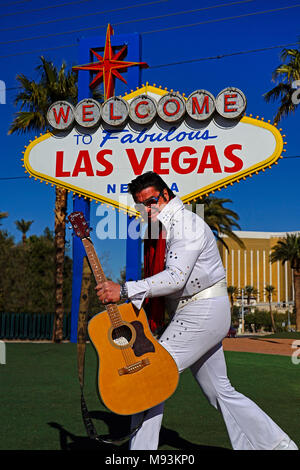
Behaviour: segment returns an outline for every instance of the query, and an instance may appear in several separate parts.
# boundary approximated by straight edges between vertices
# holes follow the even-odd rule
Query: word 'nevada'
[[[153,122],[157,118],[169,123],[175,122],[188,117],[197,121],[203,121],[209,119],[216,112],[224,118],[235,119],[241,116],[246,108],[246,98],[242,91],[236,88],[226,88],[219,93],[215,99],[212,94],[205,90],[198,90],[194,92],[186,99],[178,93],[169,92],[165,94],[157,101],[149,95],[145,94],[141,94],[128,101],[120,97],[115,96],[107,100],[102,104],[92,99],[85,99],[80,101],[75,108],[66,101],[61,101],[53,103],[49,108],[47,114],[47,120],[52,127],[57,130],[65,130],[71,127],[75,120],[78,125],[89,128],[99,125],[101,121],[111,126],[121,126],[125,124],[128,119],[139,125],[146,125]]]

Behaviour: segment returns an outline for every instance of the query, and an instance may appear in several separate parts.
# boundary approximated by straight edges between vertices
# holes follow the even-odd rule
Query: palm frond
[[[39,112],[29,111],[19,111],[16,115],[8,131],[8,135],[15,133],[22,134],[31,131],[44,131],[47,126],[47,122],[45,116]]]
[[[26,220],[23,219],[15,221],[16,228],[22,232],[22,233],[26,233],[30,228],[31,226],[34,221],[33,220],[29,221],[24,221]]]
[[[0,220],[7,217],[8,216],[8,212],[0,212]],[[0,224],[1,225],[2,225],[1,221]]]
[[[292,269],[300,269],[300,234],[287,234],[286,238],[278,241],[271,251],[270,258],[271,264],[277,261],[281,261],[283,265],[288,260],[291,264]]]
[[[217,240],[229,251],[228,247],[222,236],[225,235],[233,239],[244,249],[244,245],[242,241],[233,231],[235,229],[240,229],[238,222],[239,218],[238,214],[232,210],[224,206],[224,204],[233,202],[230,199],[205,196],[206,197],[198,198],[193,204],[191,209],[195,212],[197,203],[204,204],[204,219],[213,232]]]
[[[272,81],[277,83],[275,87],[263,95],[266,102],[274,101],[281,101],[274,118],[275,123],[277,123],[283,118],[294,112],[299,105],[292,102],[292,97],[294,90],[292,87],[293,82],[300,79],[300,40],[299,42],[299,49],[282,49],[281,56],[282,63],[272,72]]]
[[[42,131],[46,130],[47,126],[46,115],[50,104],[56,101],[63,100],[69,101],[73,104],[77,103],[78,90],[77,87],[77,77],[75,73],[66,71],[66,64],[63,62],[58,70],[52,62],[47,60],[41,55],[40,63],[36,68],[40,76],[40,81],[35,81],[30,79],[21,73],[16,77],[21,89],[15,98],[15,105],[19,106],[19,110],[16,114],[7,134],[22,133],[33,130]]]

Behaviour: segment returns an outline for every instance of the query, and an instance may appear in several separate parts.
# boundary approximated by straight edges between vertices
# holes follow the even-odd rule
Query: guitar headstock
[[[91,229],[86,221],[83,213],[79,211],[75,212],[72,212],[68,217],[69,220],[73,228],[76,235],[81,239],[89,237]]]

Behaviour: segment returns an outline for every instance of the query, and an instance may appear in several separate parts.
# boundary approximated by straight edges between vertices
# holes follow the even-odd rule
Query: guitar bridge
[[[120,376],[122,375],[131,374],[137,372],[143,368],[144,367],[150,364],[150,360],[147,358],[144,359],[140,361],[123,368],[119,369],[118,372]]]

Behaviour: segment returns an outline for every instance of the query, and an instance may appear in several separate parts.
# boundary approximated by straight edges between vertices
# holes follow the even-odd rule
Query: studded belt
[[[177,309],[177,310],[183,307],[189,303],[195,301],[202,299],[206,299],[210,298],[228,296],[227,285],[225,278],[224,278],[212,286],[209,287],[189,297],[181,298],[178,304]]]

